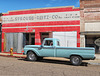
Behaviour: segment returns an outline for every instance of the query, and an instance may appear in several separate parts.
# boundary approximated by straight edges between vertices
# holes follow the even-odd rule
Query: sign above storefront
[[[59,12],[49,13],[45,13],[31,14],[17,15],[16,15],[2,16],[2,22],[3,24],[8,23],[19,23],[32,22],[41,22],[54,21],[65,21],[76,20],[80,20],[80,12],[78,11],[72,11],[74,12],[70,11],[72,12]]]
[[[100,38],[99,38],[95,40],[94,43],[98,46],[100,46]]]

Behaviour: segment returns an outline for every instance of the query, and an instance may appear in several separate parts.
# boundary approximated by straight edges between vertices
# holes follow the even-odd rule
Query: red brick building
[[[80,0],[80,20],[81,18],[80,25],[80,35],[81,33],[80,37],[81,41],[80,42],[81,45],[79,46],[84,47],[95,47],[96,51],[96,53],[100,53],[100,39],[99,41],[100,35],[100,0]]]
[[[11,11],[5,14],[3,14],[2,19],[3,20],[2,25],[2,52],[9,52],[10,48],[13,47],[15,53],[21,53],[21,52],[26,44],[35,45],[40,45],[42,42],[44,38],[51,38],[49,37],[57,38],[61,40],[61,44],[62,46],[73,47],[80,47],[80,15],[80,10],[79,8],[69,7],[55,7],[53,8],[49,8],[33,9],[23,10],[15,11]]]

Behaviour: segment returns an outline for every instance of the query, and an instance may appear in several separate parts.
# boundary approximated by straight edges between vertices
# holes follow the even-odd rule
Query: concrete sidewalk
[[[95,57],[96,55],[96,59],[94,60],[85,60],[82,62],[88,62],[89,64],[96,65],[100,65],[100,54],[96,54]],[[21,58],[26,58],[26,55],[18,54],[13,54],[13,56],[10,55],[10,53],[0,53],[0,56],[10,57]],[[57,60],[63,60],[68,61],[70,59],[63,58],[51,57],[44,57],[44,59],[48,59]]]
[[[13,56],[10,55],[10,53],[0,53],[0,56],[11,57],[22,58],[26,58],[26,55],[18,54],[13,54]]]
[[[89,60],[85,62],[88,62],[89,64],[96,65],[100,65],[100,54],[95,54],[96,59],[94,60]]]

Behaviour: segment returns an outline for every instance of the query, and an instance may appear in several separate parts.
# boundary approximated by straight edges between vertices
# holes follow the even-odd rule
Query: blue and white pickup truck
[[[84,48],[80,47],[61,47],[58,39],[52,38],[45,38],[42,45],[26,45],[24,48],[24,53],[22,54],[27,55],[27,59],[31,61],[35,61],[43,58],[44,57],[62,57],[70,59],[70,62],[74,65],[80,65],[82,62],[82,60],[88,60],[95,59],[95,49],[94,48],[84,47],[86,48],[82,47]]]

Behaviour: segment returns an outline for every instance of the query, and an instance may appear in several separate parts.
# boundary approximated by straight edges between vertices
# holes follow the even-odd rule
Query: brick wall
[[[80,8],[83,9],[89,7],[87,8],[96,7],[100,7],[100,0],[80,0]]]
[[[85,23],[86,23],[90,22],[88,23],[95,22],[99,22],[100,20],[100,0],[80,0],[80,15],[81,21],[80,22],[81,28],[80,26],[81,30],[80,29],[81,32],[85,31]],[[96,27],[96,26],[95,25],[95,27]]]

